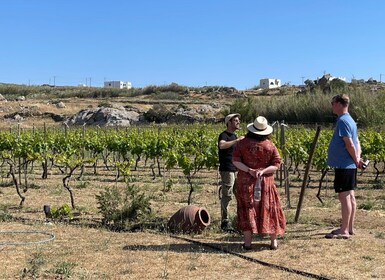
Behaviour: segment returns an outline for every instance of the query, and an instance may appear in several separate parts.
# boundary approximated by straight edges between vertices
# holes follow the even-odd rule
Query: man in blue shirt
[[[335,168],[334,190],[338,195],[341,206],[342,222],[340,228],[333,231],[325,236],[327,238],[337,237],[346,239],[354,233],[354,221],[356,209],[356,203],[354,191],[356,184],[356,180],[357,168],[363,168],[363,163],[361,159],[361,149],[358,137],[356,124],[348,112],[349,98],[346,94],[341,94],[333,97],[331,102],[333,113],[338,116],[335,129],[328,149],[328,165]]]

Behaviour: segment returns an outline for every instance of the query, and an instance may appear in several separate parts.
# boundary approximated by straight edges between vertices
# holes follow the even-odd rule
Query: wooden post
[[[309,172],[314,153],[315,147],[316,149],[316,144],[318,140],[320,133],[321,128],[319,125],[317,128],[316,134],[314,138],[310,149],[308,162],[307,163],[305,172],[302,186],[296,213],[295,217],[295,221],[297,224],[299,217],[300,213],[305,192],[306,184],[307,186],[308,176]]]
[[[283,166],[283,174],[285,190],[285,193],[287,197],[287,202],[286,206],[289,210],[291,207],[290,193],[289,186],[289,177],[287,167],[287,156],[286,151],[285,132],[285,127],[287,127],[287,125],[282,120],[281,127],[281,136],[280,142],[281,146],[281,150],[283,154],[283,165],[281,163],[281,167]]]

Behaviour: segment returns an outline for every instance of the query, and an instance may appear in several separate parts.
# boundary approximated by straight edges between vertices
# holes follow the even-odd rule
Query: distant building
[[[266,78],[264,79],[260,79],[260,88],[266,89],[270,89],[277,88],[281,87],[281,80],[277,79],[272,79]]]
[[[104,88],[113,88],[124,89],[128,89],[132,88],[132,86],[131,82],[123,81],[105,81],[104,84]]]
[[[317,77],[317,81],[318,81],[324,77],[329,81],[331,81],[335,79],[338,79],[342,81],[346,82],[346,78],[344,77],[338,77],[332,76],[329,74],[325,74],[324,76],[320,78],[321,77]]]

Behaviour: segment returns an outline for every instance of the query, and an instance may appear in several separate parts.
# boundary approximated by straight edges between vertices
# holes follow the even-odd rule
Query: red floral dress
[[[274,183],[274,174],[269,174],[263,175],[261,185],[261,200],[259,204],[259,209],[254,209],[253,189],[257,178],[252,177],[249,173],[239,170],[237,177],[236,197],[237,201],[237,225],[239,230],[244,231],[250,231],[261,234],[275,234],[279,235],[285,233],[286,221],[283,210],[281,206],[280,199],[277,189]],[[238,142],[233,153],[233,161],[242,162],[249,167],[255,169],[265,168],[272,165],[280,167],[281,158],[275,145],[269,140],[258,141],[247,137]]]

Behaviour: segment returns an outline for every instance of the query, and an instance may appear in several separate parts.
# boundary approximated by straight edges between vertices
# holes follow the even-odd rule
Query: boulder
[[[118,108],[98,107],[96,108],[92,108],[84,109],[79,112],[71,117],[66,121],[66,124],[71,125],[87,125],[110,126],[128,126],[139,121],[139,113],[133,111],[127,110],[123,107]]]
[[[56,106],[58,108],[65,108],[66,107],[64,103],[61,101],[57,103]]]

